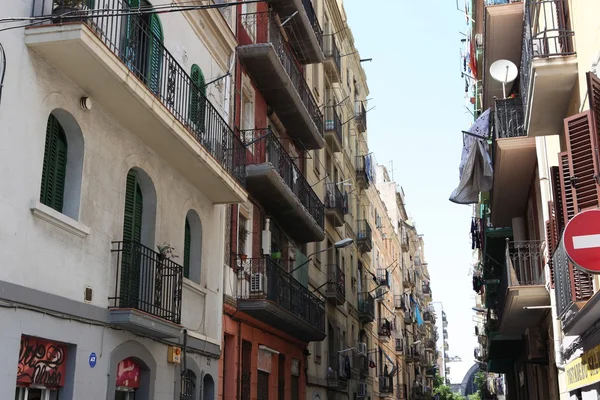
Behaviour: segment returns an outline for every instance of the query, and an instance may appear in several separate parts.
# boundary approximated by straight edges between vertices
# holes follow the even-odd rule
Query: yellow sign
[[[593,384],[600,381],[600,344],[591,350],[584,353],[578,358],[568,363],[566,368],[567,390],[570,391]]]

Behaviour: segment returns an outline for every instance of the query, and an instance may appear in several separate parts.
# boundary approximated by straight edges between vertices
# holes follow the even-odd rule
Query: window
[[[249,223],[248,219],[244,216],[240,214],[239,218],[238,237],[238,254],[247,256],[250,252],[249,247],[251,241],[248,240],[248,236],[250,232],[249,227]]]
[[[314,342],[314,347],[315,363],[321,363],[322,357],[322,342]]]
[[[184,272],[184,277],[189,279],[191,251],[191,229],[189,221],[186,216],[185,223],[184,246],[184,258],[183,262]]]
[[[184,233],[184,247],[183,257],[184,277],[189,279],[197,283],[201,283],[201,269],[202,247],[202,224],[199,216],[195,210],[189,210],[185,218]]]
[[[58,400],[58,390],[53,390],[37,388],[29,388],[17,387],[15,395],[15,400]]]
[[[51,114],[48,119],[46,131],[45,145],[40,196],[40,202],[60,212],[63,212],[63,203],[66,177],[67,159],[67,152],[68,148],[67,141],[64,129],[55,116]]]
[[[206,92],[205,79],[201,69],[198,65],[194,64],[191,69],[191,81],[192,85],[190,89],[189,119],[194,129],[200,132],[204,132],[206,109]]]
[[[317,149],[313,151],[313,164],[314,170],[317,176],[320,176],[320,154],[321,150],[319,149]]]

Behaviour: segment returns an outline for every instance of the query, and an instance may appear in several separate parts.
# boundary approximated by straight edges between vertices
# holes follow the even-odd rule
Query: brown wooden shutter
[[[547,262],[549,267],[551,279],[551,286],[554,287],[555,281],[555,275],[553,261],[553,255],[558,245],[558,238],[556,230],[556,223],[555,208],[553,202],[549,200],[548,204],[549,218],[546,222],[546,241],[548,252],[548,260]]]
[[[564,126],[569,164],[571,188],[573,199],[575,213],[590,208],[596,208],[599,204],[599,188],[596,179],[598,175],[598,168],[596,158],[596,128],[592,125],[593,119],[591,111],[586,111],[564,119]]]
[[[572,262],[568,261],[570,279],[571,285],[572,297],[572,301],[586,301],[590,299],[594,294],[593,285],[593,276],[575,267]]]
[[[562,194],[562,204],[563,218],[565,225],[575,214],[573,191],[571,188],[571,181],[570,179],[571,175],[569,163],[569,156],[567,152],[559,153],[560,187]]]
[[[561,185],[561,168],[557,166],[550,167],[551,182],[553,195],[553,201],[555,221],[556,226],[555,229],[555,234],[558,239],[560,239],[563,230],[565,226],[565,218],[563,208],[563,199],[564,193],[563,189]],[[559,240],[555,241],[558,245]]]
[[[590,106],[594,123],[593,124],[596,130],[596,146],[600,143],[600,139],[597,137],[600,132],[600,79],[594,74],[588,71],[587,76],[588,93]],[[595,156],[599,158],[597,146],[595,150],[596,151]]]

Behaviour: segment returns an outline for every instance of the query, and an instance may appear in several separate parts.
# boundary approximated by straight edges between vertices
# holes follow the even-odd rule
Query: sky
[[[419,234],[424,234],[426,258],[431,278],[433,300],[442,302],[448,319],[449,356],[461,356],[463,363],[450,363],[451,382],[460,382],[474,362],[473,351],[476,344],[472,309],[475,297],[469,272],[472,264],[472,256],[470,238],[471,206],[453,204],[447,199],[459,183],[458,170],[462,148],[461,130],[466,130],[473,119],[464,106],[464,81],[461,77],[460,64],[461,34],[466,28],[464,13],[459,12],[453,0],[435,0],[427,2],[411,0],[344,0],[344,5],[357,47],[362,59],[373,58],[372,62],[363,62],[370,93],[369,108],[376,107],[367,113],[369,150],[374,152],[377,162],[389,168],[393,160],[393,177],[404,189],[407,210],[416,223]]]

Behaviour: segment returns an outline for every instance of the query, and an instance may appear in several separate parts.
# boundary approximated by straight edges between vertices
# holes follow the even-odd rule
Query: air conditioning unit
[[[265,282],[265,275],[262,273],[255,273],[251,275],[250,287],[250,291],[251,293],[258,292],[264,292]]]
[[[367,384],[365,383],[359,383],[358,386],[358,396],[361,397],[366,397],[367,395]]]
[[[366,355],[367,353],[367,347],[366,343],[362,342],[358,342],[357,345],[356,350],[357,348],[357,353],[361,354],[362,355]]]

